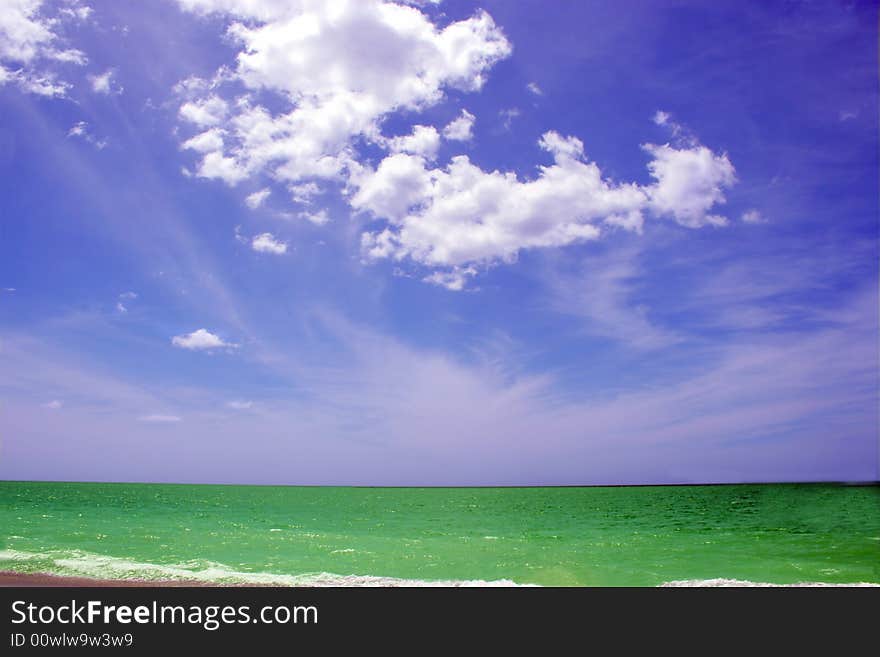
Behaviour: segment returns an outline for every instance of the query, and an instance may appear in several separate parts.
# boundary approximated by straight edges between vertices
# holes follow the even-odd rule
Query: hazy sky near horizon
[[[13,0],[0,4],[0,479],[391,485],[593,484],[878,479],[878,158],[877,7],[869,2],[605,2],[221,0]]]

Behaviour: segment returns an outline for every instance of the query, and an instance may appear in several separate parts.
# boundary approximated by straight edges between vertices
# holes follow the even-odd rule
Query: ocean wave
[[[880,587],[880,584],[876,583],[861,582],[857,583],[835,583],[813,582],[802,582],[790,584],[776,584],[724,578],[714,578],[712,579],[698,579],[678,580],[666,582],[660,585],[662,587]]]
[[[238,571],[222,563],[196,560],[177,564],[157,564],[75,550],[59,550],[42,553],[8,549],[0,551],[0,569],[26,573],[42,573],[60,576],[126,580],[159,581],[168,580],[205,582],[219,584],[289,586],[294,587],[515,587],[536,585],[520,584],[508,579],[492,580],[422,580],[370,575],[346,575],[324,572],[295,574]],[[660,587],[878,587],[880,584],[867,582],[849,583],[803,582],[791,584],[778,584],[726,578],[672,580],[662,583]]]
[[[167,580],[208,582],[217,584],[270,585],[301,587],[509,587],[524,586],[510,580],[426,580],[364,575],[345,575],[323,572],[292,575],[274,573],[237,571],[223,564],[209,561],[193,561],[180,564],[155,564],[79,551],[55,551],[44,553],[36,553],[14,550],[0,550],[0,567],[20,572],[43,573],[61,576],[156,581]]]

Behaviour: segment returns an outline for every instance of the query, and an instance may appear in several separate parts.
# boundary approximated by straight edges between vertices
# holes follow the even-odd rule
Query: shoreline
[[[198,580],[105,579],[76,576],[67,576],[44,573],[21,573],[13,571],[0,571],[0,588],[16,587],[23,588],[121,588],[131,587],[144,588],[244,588],[254,587],[265,588],[293,588],[289,585],[281,584],[237,583],[221,583]],[[866,582],[843,583],[805,582],[789,584],[779,584],[722,578],[707,579],[677,580],[662,583],[656,586],[663,588],[694,587],[732,587],[811,588],[822,587],[845,588],[880,587],[880,583]],[[384,586],[394,586],[389,583]]]
[[[235,584],[224,584],[195,580],[155,580],[133,579],[103,579],[86,577],[57,575],[46,573],[23,573],[12,571],[0,571],[0,588],[13,587],[45,588],[88,587],[102,588],[109,587],[157,587],[168,588],[197,587],[202,588],[240,586]]]

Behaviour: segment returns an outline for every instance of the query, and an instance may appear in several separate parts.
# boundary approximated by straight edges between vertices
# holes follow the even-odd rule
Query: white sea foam
[[[510,587],[522,586],[508,579],[490,581],[480,580],[425,580],[363,575],[343,575],[325,572],[290,575],[273,573],[237,571],[223,564],[209,561],[196,561],[179,564],[164,565],[139,562],[121,558],[78,551],[53,551],[45,553],[35,553],[13,550],[0,550],[0,568],[12,566],[16,563],[27,562],[31,564],[42,561],[39,571],[61,576],[81,576],[99,579],[187,580],[227,584],[251,584],[314,587]]]
[[[880,584],[863,582],[857,583],[834,583],[812,582],[802,582],[791,584],[776,584],[724,578],[715,578],[713,579],[696,579],[671,581],[661,584],[662,587],[880,587]]]
[[[99,579],[178,580],[200,581],[221,584],[249,584],[312,587],[507,587],[528,586],[505,579],[489,581],[483,580],[425,580],[363,575],[344,575],[323,572],[292,575],[275,573],[238,571],[220,563],[208,561],[194,561],[168,565],[141,562],[75,550],[40,553],[8,549],[0,551],[0,569],[15,569],[16,564],[27,564],[26,572],[42,572],[62,576],[78,576]],[[668,587],[880,587],[878,583],[863,582],[848,584],[805,582],[790,584],[777,584],[725,578],[668,581],[659,586]]]

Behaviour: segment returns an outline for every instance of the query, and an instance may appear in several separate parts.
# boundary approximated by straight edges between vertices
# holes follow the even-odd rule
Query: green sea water
[[[880,488],[821,485],[759,485],[601,488],[324,488],[143,484],[0,482],[0,570],[114,578],[185,578],[229,582],[274,582],[284,584],[402,584],[435,583],[574,585],[657,585],[674,581],[734,580],[783,584],[880,582]]]

